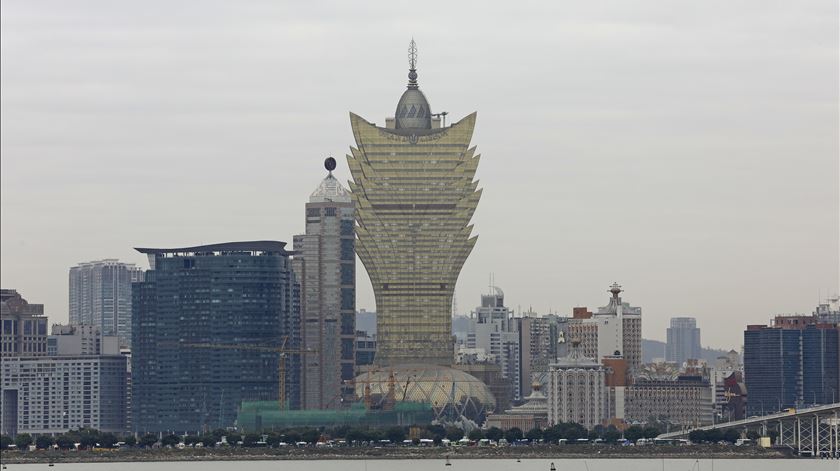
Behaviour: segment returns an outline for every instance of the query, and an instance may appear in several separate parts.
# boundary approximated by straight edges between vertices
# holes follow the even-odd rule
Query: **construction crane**
[[[286,354],[303,354],[314,353],[317,351],[313,349],[300,350],[302,349],[287,349],[286,345],[288,337],[284,336],[280,347],[266,345],[230,344],[196,343],[178,343],[179,346],[189,348],[255,351],[279,353],[279,398],[278,398],[280,410],[286,409]]]

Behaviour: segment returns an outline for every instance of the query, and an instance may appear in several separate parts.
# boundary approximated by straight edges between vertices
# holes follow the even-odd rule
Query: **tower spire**
[[[417,48],[415,40],[412,38],[409,45],[408,52],[409,66],[409,70],[408,79],[409,77],[408,88],[411,89],[418,89],[417,79],[418,75],[416,71],[417,55]]]

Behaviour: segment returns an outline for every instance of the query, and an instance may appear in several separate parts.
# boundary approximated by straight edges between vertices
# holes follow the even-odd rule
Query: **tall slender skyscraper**
[[[453,344],[451,334],[451,316],[453,292],[461,269],[476,241],[469,223],[482,193],[473,179],[480,158],[470,145],[476,118],[475,112],[448,127],[441,127],[440,118],[447,113],[433,114],[428,101],[418,86],[416,46],[413,39],[409,49],[409,85],[397,104],[394,118],[387,118],[385,127],[379,127],[352,113],[350,118],[356,146],[346,158],[353,178],[350,188],[356,208],[357,234],[356,250],[370,277],[376,301],[378,320],[378,347],[376,362],[381,365],[416,363],[450,366],[453,362]]]
[[[691,317],[676,317],[670,319],[670,326],[667,330],[666,360],[670,362],[674,362],[680,365],[689,359],[699,359],[701,354],[700,333],[700,329],[696,327],[696,319]]]
[[[143,280],[143,270],[133,264],[123,263],[115,259],[105,259],[105,260],[82,263],[69,269],[69,315],[70,325],[93,325],[99,327],[103,336],[118,336],[121,346],[131,347],[131,283]]]
[[[348,191],[331,175],[336,163],[332,156],[324,162],[329,173],[322,181],[305,206],[306,214],[306,234],[294,236],[294,254],[293,267],[301,286],[301,333],[302,347],[312,352],[304,356],[302,371],[302,409],[336,408],[341,404],[343,380],[352,380],[354,372],[355,312],[355,296],[354,207]]]

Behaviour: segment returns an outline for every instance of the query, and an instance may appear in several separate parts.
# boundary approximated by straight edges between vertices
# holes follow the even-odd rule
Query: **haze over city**
[[[616,2],[469,6],[427,1],[421,10],[409,4],[330,4],[285,6],[265,1],[245,4],[142,2],[2,2],[1,227],[3,286],[16,288],[41,304],[54,322],[67,320],[67,269],[79,262],[110,257],[149,266],[133,246],[184,246],[226,241],[267,239],[288,241],[303,230],[303,202],[324,175],[323,158],[335,155],[339,181],[350,179],[344,155],[354,142],[348,119],[349,110],[383,125],[404,89],[407,40],[418,41],[420,83],[436,112],[447,111],[452,122],[478,111],[474,145],[483,157],[476,176],[484,193],[473,221],[479,240],[461,272],[456,292],[459,313],[476,306],[492,272],[510,306],[569,314],[573,306],[604,306],[611,282],[623,284],[625,301],[643,308],[645,338],[662,339],[670,316],[696,316],[706,346],[739,348],[746,324],[764,324],[777,313],[809,312],[825,297],[838,292],[838,59],[836,2],[706,2],[702,5]],[[375,309],[368,278],[359,262],[357,308]]]

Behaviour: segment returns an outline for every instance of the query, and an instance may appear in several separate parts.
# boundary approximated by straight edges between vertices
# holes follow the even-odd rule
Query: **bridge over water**
[[[823,405],[807,408],[795,409],[762,416],[756,416],[740,420],[728,422],[663,434],[656,438],[684,438],[693,430],[700,430],[705,431],[718,429],[722,431],[733,429],[744,432],[754,430],[766,437],[770,431],[774,430],[779,434],[775,446],[786,446],[791,448],[801,455],[840,457],[840,402],[832,404]]]

